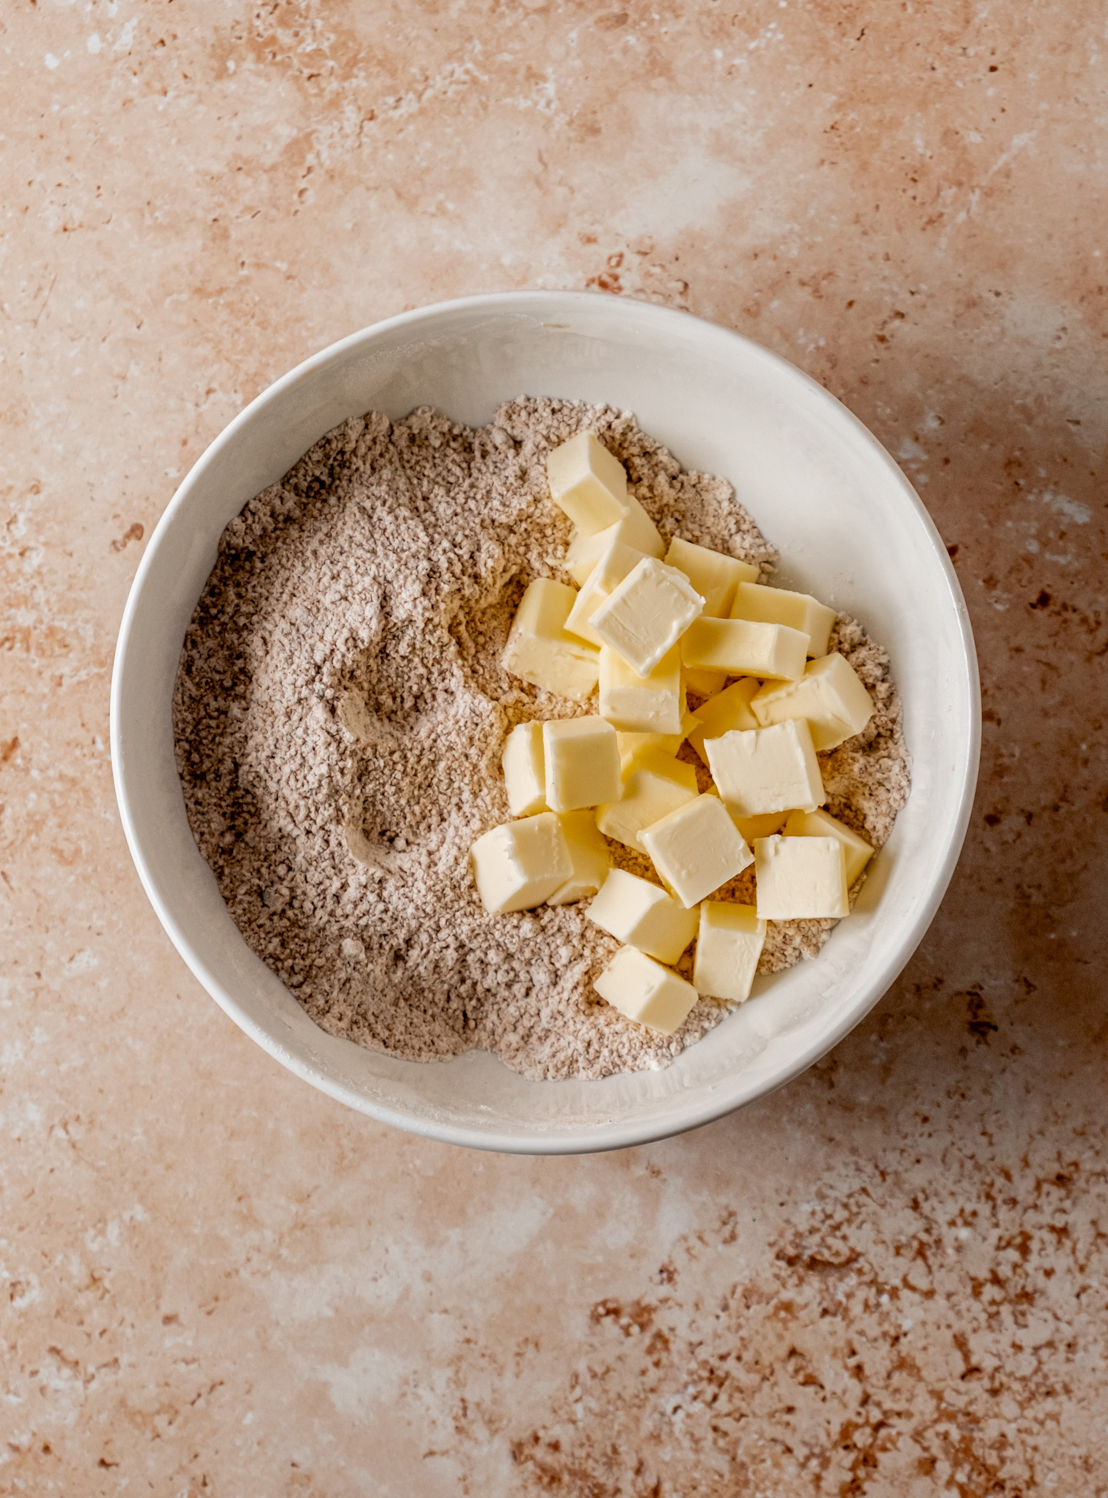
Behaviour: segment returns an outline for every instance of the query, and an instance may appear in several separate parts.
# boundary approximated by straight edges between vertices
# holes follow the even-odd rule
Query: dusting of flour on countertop
[[[488,427],[469,429],[426,407],[395,423],[375,412],[334,429],[229,524],[185,640],[174,698],[176,747],[190,825],[241,933],[325,1031],[422,1061],[484,1047],[529,1078],[591,1077],[664,1066],[735,1006],[702,999],[674,1037],[633,1024],[599,998],[591,982],[619,945],[586,919],[587,903],[493,917],[482,908],[466,860],[475,837],[510,817],[499,763],[505,737],[517,722],[589,711],[506,675],[499,660],[524,585],[537,575],[570,581],[561,566],[571,527],[548,497],[546,452],[581,430],[593,430],[627,467],[631,489],[667,539],[674,533],[774,570],[776,556],[725,480],[687,471],[626,412],[562,401],[524,398],[505,404]],[[832,811],[880,847],[909,791],[908,766],[887,656],[855,622],[840,615],[833,640],[860,673],[878,708],[865,732],[820,758]],[[771,922],[760,970],[775,971],[818,952],[834,921]],[[639,855],[612,843],[613,863],[646,873]],[[753,897],[749,873],[722,892]]]

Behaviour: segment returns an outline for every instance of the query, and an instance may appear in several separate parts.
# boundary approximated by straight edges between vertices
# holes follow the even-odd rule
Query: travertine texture
[[[1105,561],[1105,122],[1108,80],[1102,7],[1085,0],[1025,7],[687,0],[257,3],[26,0],[0,13],[3,76],[0,704],[0,1495],[215,1495],[682,1495],[1094,1495],[1108,1492],[1105,1111]],[[828,1060],[765,1102],[693,1136],[613,1156],[536,1162],[463,1153],[374,1126],[303,1087],[260,1053],[196,987],[162,934],[133,877],[114,810],[106,746],[108,673],[116,626],[142,546],[179,477],[244,401],[311,350],[378,317],[453,294],[537,284],[654,297],[747,332],[801,364],[856,410],[912,474],[954,552],[979,638],[986,708],[983,778],[964,859],[940,916],[896,988]]]

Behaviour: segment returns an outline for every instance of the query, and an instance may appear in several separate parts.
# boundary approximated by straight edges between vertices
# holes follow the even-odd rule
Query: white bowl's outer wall
[[[250,1036],[301,1078],[369,1115],[445,1141],[516,1153],[566,1153],[630,1146],[703,1124],[779,1086],[824,1054],[866,1014],[906,963],[940,904],[963,841],[977,773],[980,713],[976,661],[964,601],[941,540],[919,500],[887,453],[840,403],[786,361],[732,333],[679,312],[592,293],[524,293],[467,299],[403,315],[342,340],[279,380],[240,414],[194,466],[157,526],[132,587],[121,630],[112,682],[112,757],[123,824],[143,885],[174,944],[203,986]],[[755,997],[664,1070],[592,1081],[528,1082],[485,1052],[429,1065],[398,1060],[323,1033],[242,940],[189,830],[173,752],[171,697],[183,636],[214,561],[221,530],[255,493],[280,477],[317,438],[344,419],[376,408],[395,418],[427,403],[466,423],[484,423],[501,402],[523,393],[609,403],[629,410],[688,467],[725,475],[784,559],[780,578],[858,616],[891,653],[913,765],[913,791],[849,921],[841,925],[818,959],[757,985]]]

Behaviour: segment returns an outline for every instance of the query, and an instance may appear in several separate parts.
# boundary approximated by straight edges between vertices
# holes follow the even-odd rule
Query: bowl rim
[[[935,916],[953,876],[968,829],[979,770],[981,731],[980,680],[972,627],[959,579],[934,520],[900,467],[860,418],[809,374],[778,353],[734,330],[680,309],[596,291],[525,289],[455,298],[415,308],[368,325],[318,350],[262,390],[222,429],[188,470],[157,522],[132,581],[121,620],[113,661],[110,696],[110,748],[115,792],[124,834],[141,883],[160,923],[183,961],[207,992],[246,1034],[289,1071],[329,1096],[371,1118],[444,1143],[501,1153],[547,1155],[603,1152],[648,1143],[699,1128],[783,1087],[833,1048],[865,1018],[908,963]],[[628,316],[658,323],[696,323],[711,337],[734,342],[781,366],[869,447],[919,522],[942,569],[955,616],[968,697],[967,731],[960,747],[960,778],[952,835],[926,898],[918,904],[897,948],[837,1023],[801,1050],[773,1080],[742,1096],[742,1090],[715,1086],[707,1098],[661,1120],[574,1126],[555,1133],[487,1132],[420,1116],[368,1099],[285,1046],[244,1011],[236,999],[194,949],[162,897],[145,854],[131,802],[122,743],[126,664],[142,592],[166,534],[206,473],[258,413],[304,379],[349,351],[393,332],[463,312],[541,311],[546,321],[559,303],[567,309],[593,305],[626,308]]]

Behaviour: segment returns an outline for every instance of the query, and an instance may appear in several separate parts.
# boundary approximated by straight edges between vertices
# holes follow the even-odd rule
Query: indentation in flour
[[[526,684],[508,675],[500,662],[512,620],[529,579],[509,572],[472,606],[459,605],[449,618],[448,632],[455,648],[458,667],[467,686],[495,701],[500,701],[517,689],[526,688]]]

